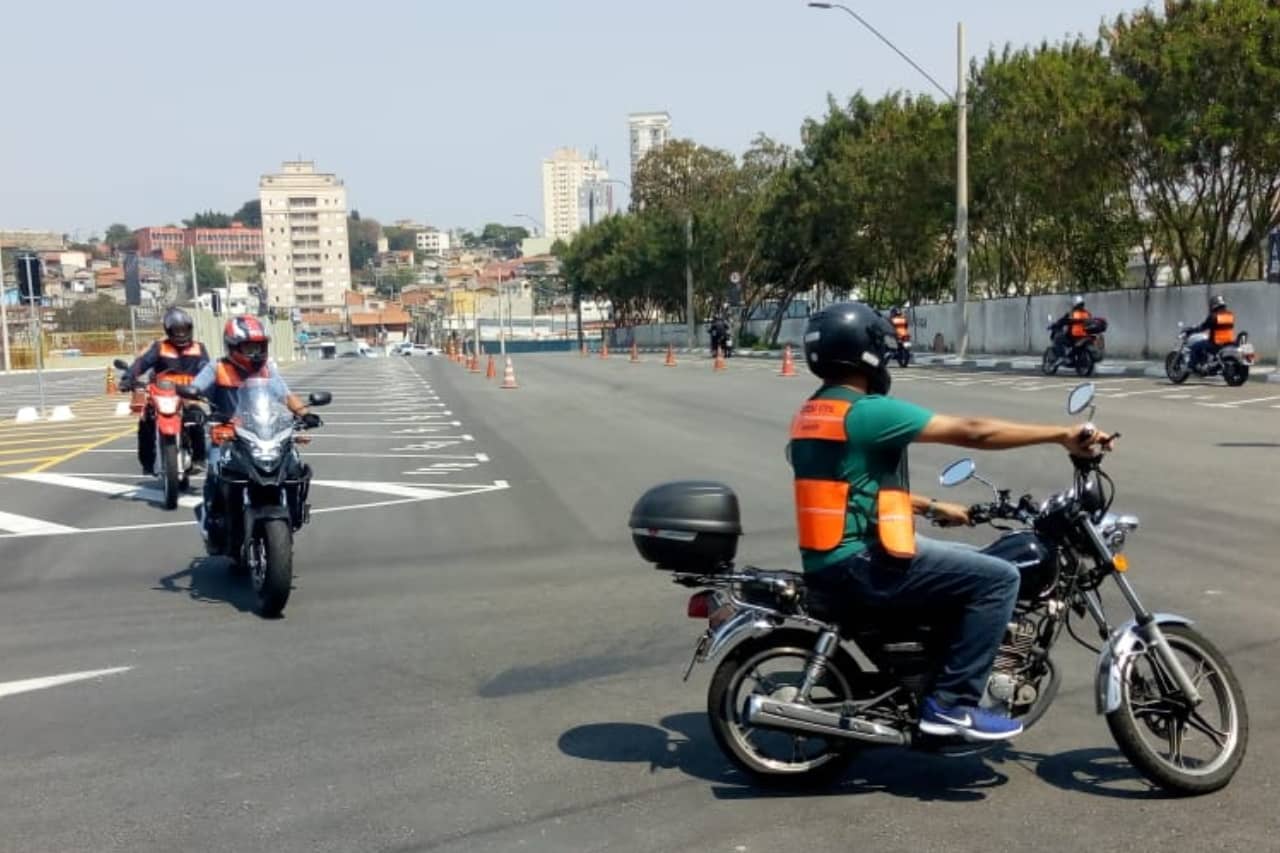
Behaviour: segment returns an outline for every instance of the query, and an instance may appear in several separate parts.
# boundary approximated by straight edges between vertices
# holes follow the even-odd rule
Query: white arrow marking
[[[163,490],[70,475],[47,472],[12,474],[12,478],[50,485],[66,487],[112,496],[156,503],[163,502],[164,497]],[[190,508],[199,505],[202,498],[192,495],[184,495],[179,498],[179,506]]]
[[[405,475],[416,476],[431,476],[452,474],[462,470],[479,467],[479,462],[438,462],[426,467],[405,471]]]
[[[0,512],[0,531],[23,534],[31,534],[35,535],[57,533],[75,532],[76,528],[61,525],[39,519],[4,512]]]
[[[132,666],[125,666],[96,670],[76,672],[59,675],[27,679],[0,683],[0,697],[35,691],[124,672],[131,670]]]

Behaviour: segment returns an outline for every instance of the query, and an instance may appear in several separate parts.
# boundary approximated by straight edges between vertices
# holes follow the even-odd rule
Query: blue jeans
[[[1209,339],[1206,338],[1193,342],[1190,347],[1190,367],[1200,366],[1204,364],[1208,355],[1213,349],[1213,345]]]
[[[993,662],[1014,610],[1020,582],[1019,570],[1007,561],[981,553],[970,546],[916,536],[917,552],[907,567],[879,563],[865,553],[811,575],[810,582],[817,587],[853,597],[861,603],[878,608],[943,610],[953,608],[959,617],[958,633],[933,687],[933,696],[945,706],[977,705],[983,695]]]

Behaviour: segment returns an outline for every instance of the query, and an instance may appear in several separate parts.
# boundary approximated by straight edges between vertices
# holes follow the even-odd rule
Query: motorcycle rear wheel
[[[1225,787],[1239,768],[1248,746],[1248,716],[1242,689],[1225,656],[1199,632],[1186,625],[1164,625],[1160,628],[1204,700],[1194,709],[1187,710],[1169,676],[1150,649],[1134,655],[1123,666],[1121,706],[1107,715],[1107,723],[1121,751],[1143,776],[1166,791],[1179,795],[1207,794]],[[1189,735],[1213,745],[1208,759],[1190,758],[1185,755]],[[1165,750],[1154,746],[1150,738],[1164,742]]]
[[[164,505],[165,510],[172,510],[176,508],[181,490],[181,478],[177,441],[174,437],[161,436],[161,474],[163,483]]]
[[[1185,382],[1190,375],[1190,371],[1186,364],[1186,360],[1180,351],[1172,351],[1166,356],[1165,367],[1167,377],[1175,384],[1181,384]]]
[[[250,560],[250,575],[258,603],[258,614],[264,618],[276,618],[281,614],[289,598],[292,586],[292,534],[287,519],[270,518],[261,522],[260,532],[249,545],[250,549],[261,548]]]
[[[1238,387],[1244,384],[1248,380],[1249,372],[1249,366],[1233,360],[1223,360],[1223,377],[1227,385],[1233,387]]]
[[[1077,375],[1081,377],[1089,377],[1093,375],[1095,371],[1096,361],[1091,353],[1087,350],[1077,355],[1077,361],[1074,368]]]
[[[900,367],[905,368],[909,365],[911,358],[910,350],[901,347],[896,354],[896,359]]]
[[[795,633],[746,642],[731,651],[717,667],[708,689],[707,708],[713,736],[722,751],[736,767],[763,785],[780,786],[820,785],[838,778],[856,755],[857,747],[853,742],[831,741],[821,736],[750,727],[740,718],[749,694],[758,693],[784,699],[794,697],[813,647],[803,641],[810,635]],[[854,699],[854,685],[860,674],[855,661],[842,650],[829,663],[826,671],[810,697],[816,704],[837,705]],[[780,664],[787,666],[783,672],[771,669]]]

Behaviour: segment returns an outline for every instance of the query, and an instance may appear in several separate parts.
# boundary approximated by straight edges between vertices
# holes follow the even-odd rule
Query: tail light
[[[695,619],[705,619],[709,617],[712,609],[712,600],[714,596],[714,592],[709,590],[704,590],[693,595],[689,600],[687,607],[687,617]]]

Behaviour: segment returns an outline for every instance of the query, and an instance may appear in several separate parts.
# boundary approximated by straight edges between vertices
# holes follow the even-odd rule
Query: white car
[[[404,356],[437,356],[441,354],[441,350],[437,347],[428,345],[418,344],[401,344],[397,352]]]

